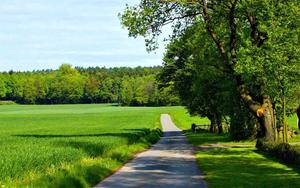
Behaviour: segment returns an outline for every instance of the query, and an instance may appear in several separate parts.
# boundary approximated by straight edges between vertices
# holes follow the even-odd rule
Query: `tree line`
[[[145,67],[129,68],[125,67],[117,68],[89,68],[73,67],[67,64],[62,64],[58,70],[49,70],[22,72],[16,72],[12,71],[0,73],[0,99],[15,101],[21,104],[65,104],[88,103],[117,103],[121,105],[140,106],[152,106],[175,105],[179,105],[179,100],[170,88],[159,89],[156,82],[156,76],[162,67]]]

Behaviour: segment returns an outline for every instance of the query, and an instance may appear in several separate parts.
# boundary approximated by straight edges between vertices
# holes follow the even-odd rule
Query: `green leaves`
[[[185,3],[185,1],[174,2],[168,1],[144,0],[139,3],[141,4],[131,7],[127,6],[124,12],[119,15],[122,25],[128,30],[129,36],[134,37],[143,36],[145,40],[147,50],[151,51],[157,49],[157,37],[163,32],[163,27],[170,24],[173,31],[171,38],[173,38],[179,35],[191,24],[196,21],[196,16],[200,14],[199,11],[199,5],[195,4]]]
[[[229,60],[229,64],[233,64],[232,76],[239,75],[250,89],[255,85],[260,85],[261,90],[257,90],[250,91],[257,96],[266,94],[271,95],[273,99],[277,97],[280,85],[278,80],[285,79],[288,84],[294,79],[299,62],[299,37],[300,19],[299,1],[295,0],[281,1],[263,0],[255,1],[251,0],[243,1],[236,1],[237,5],[233,8],[234,2],[230,0],[223,1],[215,0],[207,2],[208,12],[208,22],[204,22],[205,15],[202,11],[202,4],[191,1],[163,1],[145,0],[136,6],[127,8],[121,17],[122,24],[129,30],[129,36],[141,36],[145,37],[147,49],[153,51],[156,47],[156,37],[161,34],[162,28],[167,24],[172,24],[173,34],[170,39],[173,39],[172,49],[169,48],[169,55],[175,48],[179,53],[178,59],[173,62],[178,67],[185,63],[188,64],[189,60],[180,48],[186,49],[188,45],[193,51],[193,57],[200,58],[205,61],[214,62],[218,62],[218,66],[222,68],[222,62],[215,59],[220,56],[216,53],[209,53],[217,50],[216,45],[222,45]],[[212,41],[212,37],[205,31],[209,23],[210,31],[216,36],[214,44],[209,42],[204,45],[200,44],[203,40]],[[198,24],[198,35],[190,35],[190,31]],[[180,37],[188,38],[187,43],[179,43],[175,41]],[[232,43],[233,36],[237,39],[235,47]],[[173,59],[164,58],[167,64]],[[236,23],[236,33],[231,30]],[[233,20],[231,21],[230,14],[233,10]],[[201,37],[202,41],[194,39]],[[171,70],[169,64],[167,69]],[[198,48],[205,48],[202,51]],[[235,49],[230,51],[233,46]],[[233,52],[237,54],[230,54]]]

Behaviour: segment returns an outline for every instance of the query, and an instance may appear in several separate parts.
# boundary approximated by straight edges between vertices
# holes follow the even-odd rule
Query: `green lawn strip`
[[[190,142],[197,147],[196,155],[197,161],[204,175],[209,187],[289,187],[300,187],[300,177],[299,175],[300,171],[298,167],[292,166],[290,167],[281,163],[277,160],[264,155],[258,152],[255,147],[255,141],[232,142],[227,134],[219,135],[203,132],[195,134],[187,132],[186,134]],[[173,119],[181,129],[187,128],[190,123],[194,121],[193,118],[189,120],[189,115],[184,113],[175,116],[171,113]],[[184,120],[179,120],[180,117]]]
[[[159,139],[160,130],[161,126],[159,120],[160,114],[173,109],[171,108],[128,108],[114,107],[106,105],[72,105],[38,106],[19,106],[0,106],[0,117],[1,121],[0,128],[0,185],[4,185],[9,187],[20,186],[49,187],[80,187],[93,186],[107,176],[120,167],[134,156],[137,152],[141,152]]]
[[[281,164],[277,161],[256,152],[255,148],[233,148],[225,149],[218,148],[214,149],[197,151],[197,161],[205,175],[205,178],[208,183],[209,187],[279,187],[300,187],[300,180],[299,171]]]
[[[176,107],[178,108],[173,108],[173,109],[169,111],[170,116],[171,115],[173,122],[177,125],[183,130],[190,130],[192,124],[194,123],[200,125],[206,125],[210,124],[210,123],[209,119],[205,118],[200,118],[196,116],[192,116],[192,117],[188,114],[187,110],[183,107]]]
[[[290,143],[299,143],[300,145],[300,135],[298,134],[296,135],[295,135],[291,138],[289,140]]]
[[[297,126],[298,119],[296,115],[292,115],[294,116],[291,116],[287,118],[287,122],[289,126],[290,127],[295,130],[298,130],[298,124]]]
[[[294,130],[298,130],[298,124],[297,126],[298,119],[296,115],[294,115],[289,117],[288,116],[287,120],[289,127],[293,129]],[[300,134],[295,134],[291,139],[290,137],[289,142],[293,144],[297,144],[296,143],[300,145]]]

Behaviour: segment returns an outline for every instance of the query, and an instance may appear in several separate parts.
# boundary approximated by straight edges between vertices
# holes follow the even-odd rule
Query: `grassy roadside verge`
[[[197,161],[204,175],[209,187],[265,187],[300,187],[300,169],[297,167],[290,167],[280,163],[278,160],[271,158],[257,152],[254,146],[254,141],[238,142],[232,142],[228,135],[216,135],[204,132],[196,134],[188,133],[187,131],[186,135],[191,143],[199,148],[196,152]],[[183,112],[181,113],[170,113],[175,124],[184,130],[190,128],[190,124],[194,122],[194,118],[190,118],[189,115]],[[196,120],[199,121],[206,121],[204,120]],[[202,146],[209,146],[206,148]]]
[[[133,158],[135,154],[143,151],[148,148],[159,140],[161,133],[161,129],[157,120],[156,127],[152,129],[141,134],[138,139],[135,140],[133,144],[120,146],[105,152],[105,153],[98,157],[94,157],[84,158],[79,161],[75,162],[71,164],[63,164],[60,168],[56,169],[47,169],[48,174],[44,175],[39,178],[33,176],[33,180],[28,179],[28,182],[24,181],[19,184],[23,186],[36,187],[51,187],[55,188],[60,187],[91,187],[95,185],[108,176],[122,167],[125,163]]]

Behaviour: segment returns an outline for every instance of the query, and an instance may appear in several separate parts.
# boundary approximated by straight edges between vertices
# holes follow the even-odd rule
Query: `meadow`
[[[0,185],[13,186],[63,187],[67,186],[88,187],[96,184],[102,179],[110,174],[133,157],[135,153],[142,151],[158,140],[160,135],[160,114],[172,111],[185,111],[182,107],[151,108],[137,107],[120,107],[109,105],[46,105],[42,106],[18,105],[2,105],[0,109]]]
[[[197,150],[196,154],[198,162],[205,175],[206,180],[211,187],[234,187],[238,182],[239,187],[249,187],[255,181],[258,187],[278,185],[285,185],[300,186],[299,169],[281,164],[276,160],[258,153],[254,147],[255,141],[232,142],[228,134],[219,135],[203,132],[194,135],[188,131],[192,123],[201,124],[209,124],[209,120],[205,118],[190,117],[184,107],[121,107],[109,105],[3,105],[0,108],[0,186],[13,187],[19,186],[42,187],[91,187],[118,169],[137,153],[146,149],[158,140],[161,134],[160,114],[169,113],[177,126],[186,131],[189,141],[197,147],[217,143],[224,146],[243,145],[238,148],[214,148],[210,150]],[[294,116],[289,122],[294,122]]]

